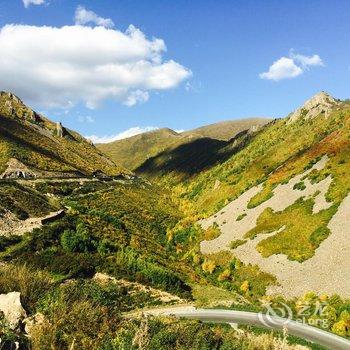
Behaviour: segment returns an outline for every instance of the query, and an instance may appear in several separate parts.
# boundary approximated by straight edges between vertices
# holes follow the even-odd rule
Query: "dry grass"
[[[20,266],[11,264],[5,264],[0,266],[0,293],[8,293],[14,291],[20,292],[23,305],[30,314],[35,309],[35,305],[45,291],[49,290],[53,282],[51,276],[47,273],[43,271],[33,269],[25,265]]]

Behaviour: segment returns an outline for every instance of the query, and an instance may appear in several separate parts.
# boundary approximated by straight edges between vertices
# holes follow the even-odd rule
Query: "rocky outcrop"
[[[11,292],[6,294],[0,294],[0,310],[3,314],[6,321],[11,329],[15,329],[19,327],[21,321],[26,317],[26,313],[21,303],[20,298],[20,292]]]
[[[306,120],[315,118],[323,112],[327,118],[331,112],[332,112],[333,108],[339,104],[339,101],[335,99],[327,93],[322,91],[314,96],[310,99],[305,102],[303,106],[294,111],[289,117],[288,123],[292,123],[302,118]]]
[[[57,122],[56,125],[56,135],[61,138],[64,136],[64,129],[61,123],[62,122]]]
[[[11,236],[13,235],[20,236],[28,232],[32,232],[34,229],[39,228],[46,224],[53,222],[61,218],[65,215],[65,210],[60,210],[56,212],[52,212],[47,215],[43,217],[31,217],[25,220],[21,220],[16,217],[12,212],[6,211],[0,214],[0,236]]]
[[[24,179],[33,178],[37,177],[37,173],[34,171],[30,169],[24,164],[15,158],[11,158],[8,162],[7,165],[7,169],[0,175],[0,179],[15,179],[22,178]]]

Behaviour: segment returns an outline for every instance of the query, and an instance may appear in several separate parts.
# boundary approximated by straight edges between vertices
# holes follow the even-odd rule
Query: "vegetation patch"
[[[245,213],[243,213],[239,215],[236,219],[236,221],[240,221],[245,217],[248,215]]]
[[[232,241],[230,244],[230,249],[234,249],[233,250],[242,245],[246,243],[248,241],[244,240],[239,239]]]
[[[306,189],[306,185],[305,185],[304,181],[301,181],[297,183],[293,186],[293,190],[298,190],[302,191]]]
[[[279,231],[278,233],[263,240],[258,243],[257,249],[264,257],[268,257],[274,254],[283,254],[287,255],[289,259],[302,262],[313,256],[317,247],[330,233],[327,226],[337,209],[337,204],[314,215],[312,211],[314,204],[314,199],[312,198],[305,200],[302,198],[281,212],[275,212],[270,208],[265,209],[258,219],[256,227],[248,232],[244,237],[253,239],[259,234],[265,234]]]

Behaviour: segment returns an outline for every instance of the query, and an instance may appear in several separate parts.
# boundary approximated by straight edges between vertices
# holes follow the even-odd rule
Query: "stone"
[[[0,294],[0,310],[4,315],[4,317],[8,324],[11,329],[17,329],[21,321],[26,317],[26,313],[21,303],[20,298],[20,292],[11,292],[6,294]]]
[[[34,171],[30,169],[24,164],[15,158],[11,158],[7,163],[7,169],[1,174],[0,175],[0,179],[13,179],[22,178],[26,179],[30,178],[34,178],[38,175]]]
[[[62,122],[57,122],[56,125],[56,130],[57,136],[62,138],[63,136],[63,127],[61,123]]]

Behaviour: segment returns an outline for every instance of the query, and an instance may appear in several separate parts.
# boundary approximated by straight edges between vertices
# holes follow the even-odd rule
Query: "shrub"
[[[236,219],[236,221],[240,221],[241,220],[248,215],[245,213],[243,213],[239,215]]]
[[[14,291],[20,292],[23,304],[25,308],[28,312],[33,312],[36,304],[43,294],[50,289],[53,283],[51,276],[47,272],[34,269],[26,265],[17,265],[8,264],[0,266],[0,293],[8,293]]]
[[[61,237],[61,244],[63,249],[67,252],[91,252],[95,251],[96,243],[91,237],[84,224],[85,223],[79,222],[76,227],[76,231],[72,230],[65,230]]]
[[[204,272],[211,274],[213,273],[216,267],[216,265],[214,261],[207,259],[207,261],[206,259],[202,265],[202,268]]]

